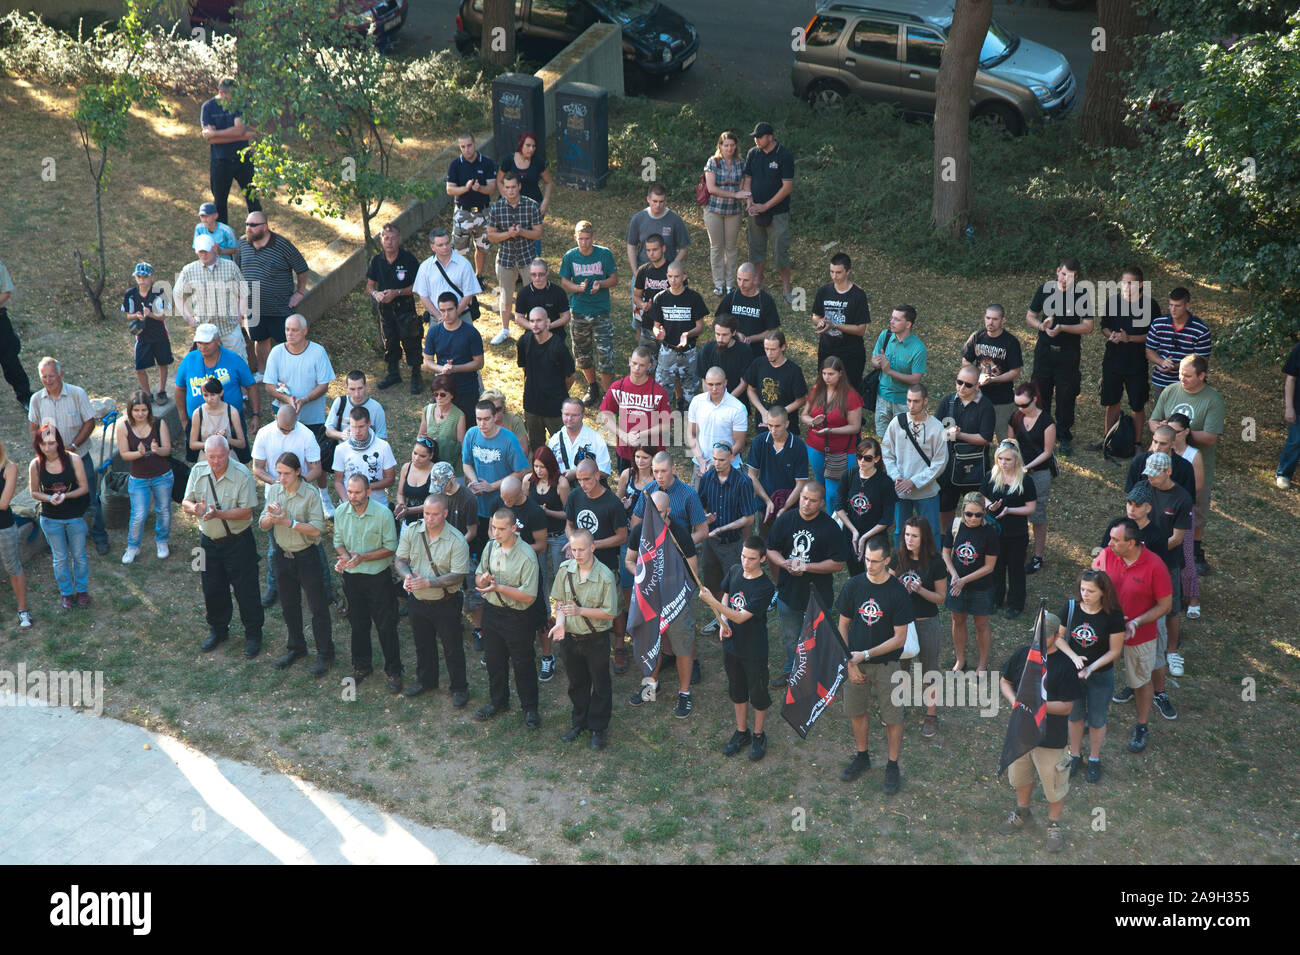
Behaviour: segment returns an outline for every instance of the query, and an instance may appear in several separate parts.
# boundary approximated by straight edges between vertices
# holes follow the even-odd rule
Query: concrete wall
[[[573,43],[534,74],[543,80],[548,137],[553,136],[555,127],[555,87],[567,82],[581,82],[603,87],[613,96],[624,96],[623,60],[621,27],[613,24],[598,23],[591,27]]]

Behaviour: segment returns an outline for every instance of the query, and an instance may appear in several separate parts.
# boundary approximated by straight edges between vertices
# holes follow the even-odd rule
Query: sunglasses
[[[732,446],[725,442],[718,442],[713,445],[713,450],[726,450],[729,454],[732,450]]]
[[[963,516],[967,518],[981,518],[984,516],[985,512],[981,510],[977,512],[967,511],[963,513]]]
[[[1021,402],[1014,402],[1015,406],[1022,409],[1028,408],[1032,402],[1019,403]]]
[[[426,436],[418,436],[415,440],[416,444],[430,450],[431,450],[435,447],[433,440]]]
[[[436,398],[441,397],[451,397],[451,392],[445,391],[440,391],[434,392],[433,396]]]
[[[863,454],[858,456],[858,460],[868,462],[872,462],[878,459],[874,455],[868,454]]]
[[[974,383],[967,382],[958,378],[956,381],[956,387],[965,389],[966,388],[971,388],[975,387]]]

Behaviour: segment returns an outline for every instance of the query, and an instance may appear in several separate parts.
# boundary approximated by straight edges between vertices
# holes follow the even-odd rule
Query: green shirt
[[[430,580],[450,573],[458,575],[461,580],[471,569],[469,550],[462,534],[449,523],[445,524],[436,538],[429,538],[422,520],[403,527],[397,548],[396,559],[407,562],[413,573]],[[415,599],[432,601],[441,599],[460,590],[461,584],[456,584],[445,588],[433,586],[409,592]],[[421,536],[428,545],[427,552]],[[429,556],[434,562],[431,567]]]
[[[890,363],[890,369],[903,374],[925,374],[927,369],[927,351],[925,346],[913,332],[900,341],[887,329],[877,340],[873,355],[883,353]],[[904,403],[908,387],[882,371],[879,381],[879,395],[889,401],[896,404]]]
[[[599,560],[595,560],[585,582],[576,560],[571,558],[562,562],[551,590],[551,600],[558,602],[574,602],[585,608],[605,611],[611,615],[611,619],[596,620],[585,616],[565,617],[565,632],[583,635],[609,630],[613,625],[612,617],[617,613],[619,596],[618,584],[613,571]]]
[[[185,500],[209,504],[218,510],[253,509],[257,503],[256,485],[251,472],[231,456],[224,474],[218,478],[213,475],[210,465],[205,461],[196,462],[191,471],[184,495]],[[241,533],[249,527],[252,521],[251,517],[240,520],[227,520],[215,519],[200,521],[200,532],[212,541]]]
[[[606,280],[617,274],[613,253],[606,247],[595,245],[590,255],[583,256],[577,247],[571,249],[563,255],[560,271],[562,277],[575,284],[584,284],[588,278],[598,282]],[[608,314],[611,308],[610,290],[606,288],[587,293],[571,293],[569,299],[572,312],[581,315]]]
[[[496,606],[518,610],[526,610],[532,605],[538,592],[538,566],[535,552],[530,546],[518,538],[508,552],[495,541],[488,542],[475,574],[492,573],[497,584],[517,588],[533,596],[527,601],[521,602],[510,599],[498,592],[483,594],[485,601]]]
[[[1173,413],[1182,413],[1189,418],[1191,430],[1207,432],[1220,435],[1224,432],[1226,411],[1224,397],[1215,389],[1207,385],[1194,395],[1187,392],[1180,383],[1174,383],[1164,388],[1151,414],[1151,420],[1167,420]],[[1214,482],[1216,445],[1200,448],[1204,461],[1205,488],[1213,488]]]
[[[367,497],[365,509],[359,516],[350,502],[337,509],[334,518],[334,543],[336,548],[342,547],[354,554],[364,553],[380,549],[395,551],[398,543],[397,529],[391,511]],[[385,572],[391,567],[393,557],[376,560],[363,561],[360,565],[344,572],[374,575]]]
[[[316,488],[301,479],[294,495],[289,495],[278,482],[266,486],[266,506],[276,503],[281,505],[284,516],[290,518],[298,525],[310,524],[323,534],[325,529],[325,520],[319,494]],[[274,524],[271,530],[277,546],[284,552],[296,553],[317,542],[307,537],[295,528]],[[263,516],[267,513],[264,509]]]

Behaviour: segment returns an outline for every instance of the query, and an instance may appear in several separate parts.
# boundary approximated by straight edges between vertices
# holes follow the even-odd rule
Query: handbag
[[[833,480],[838,480],[844,476],[847,471],[848,463],[848,454],[846,453],[826,454],[824,458],[824,477]]]
[[[905,643],[899,660],[907,660],[919,655],[919,639],[914,620],[908,624]]]
[[[959,441],[949,442],[950,450],[947,477],[949,485],[953,487],[981,487],[986,477],[987,465],[986,452],[983,447],[975,447]],[[955,398],[949,395],[940,406],[938,417],[943,420],[953,417]]]
[[[460,298],[464,296],[462,290],[450,279],[442,265],[434,255],[433,260],[444,280],[452,291]],[[470,298],[470,302],[467,309],[471,323],[476,322],[480,318],[481,311],[476,295]]]
[[[703,206],[707,206],[711,198],[707,185],[706,173],[702,171],[695,187],[695,198],[698,205]]]

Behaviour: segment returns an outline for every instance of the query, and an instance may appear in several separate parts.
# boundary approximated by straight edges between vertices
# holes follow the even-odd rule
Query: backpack
[[[1123,414],[1107,432],[1103,439],[1102,448],[1104,459],[1132,459],[1136,453],[1136,433],[1134,423],[1131,415]]]

